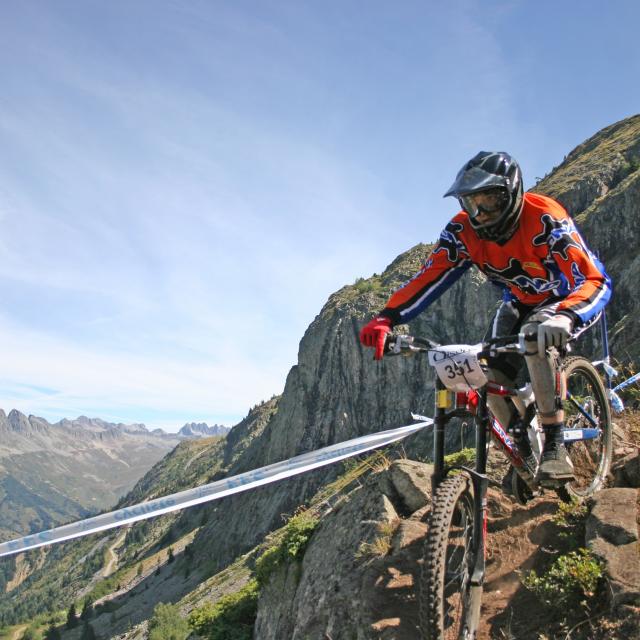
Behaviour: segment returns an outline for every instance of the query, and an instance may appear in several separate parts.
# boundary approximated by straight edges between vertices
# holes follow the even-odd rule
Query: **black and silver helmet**
[[[497,242],[506,242],[513,234],[518,225],[522,209],[523,193],[522,175],[519,165],[507,152],[486,152],[482,151],[466,163],[456,176],[456,180],[443,197],[455,196],[469,216],[470,223],[480,238]],[[496,195],[497,210],[492,218],[482,223],[477,219],[480,214],[490,212],[473,204],[473,199],[468,197],[482,192],[487,192]]]

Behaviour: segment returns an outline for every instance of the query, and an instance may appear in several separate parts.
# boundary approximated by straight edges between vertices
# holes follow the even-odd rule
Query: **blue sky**
[[[288,2],[23,0],[2,5],[0,16],[0,406],[56,420],[81,414],[174,429],[191,420],[234,424],[254,404],[282,391],[287,371],[296,362],[299,339],[331,293],[359,277],[382,271],[397,255],[418,242],[434,240],[455,209],[455,202],[441,197],[462,164],[480,149],[507,149],[521,162],[528,187],[561,161],[570,150],[603,127],[640,111],[640,56],[636,45],[640,6],[636,1],[493,1],[415,2],[295,1]]]

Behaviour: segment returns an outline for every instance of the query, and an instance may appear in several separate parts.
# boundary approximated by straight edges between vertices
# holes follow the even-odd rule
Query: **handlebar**
[[[483,343],[478,357],[484,358],[492,356],[498,353],[518,353],[522,355],[526,353],[525,342],[537,340],[537,333],[520,333],[512,335],[491,339]],[[425,352],[438,349],[441,345],[427,338],[405,335],[397,335],[389,334],[385,343],[385,355],[410,355],[414,353]]]
[[[425,338],[401,334],[391,334],[387,336],[385,343],[385,355],[406,355],[419,352],[426,352],[441,345]]]

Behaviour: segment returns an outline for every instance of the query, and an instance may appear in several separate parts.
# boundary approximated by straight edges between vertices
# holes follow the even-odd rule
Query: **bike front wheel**
[[[420,623],[423,636],[428,640],[471,640],[475,638],[480,614],[479,599],[481,595],[481,587],[471,588],[471,577],[475,561],[473,543],[474,504],[470,478],[465,474],[458,474],[443,480],[432,499],[432,508],[429,520],[429,528],[425,543],[424,562],[420,583]]]
[[[571,432],[572,430],[595,433],[595,437],[566,442],[567,451],[574,468],[575,480],[569,483],[559,492],[561,498],[565,499],[573,497],[582,500],[589,497],[603,487],[610,468],[612,453],[612,428],[610,408],[605,388],[601,378],[597,371],[589,361],[580,357],[566,359],[563,367],[567,391],[563,406],[565,417],[565,429]]]

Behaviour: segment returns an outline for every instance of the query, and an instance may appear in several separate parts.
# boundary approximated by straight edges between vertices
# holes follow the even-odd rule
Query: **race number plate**
[[[479,388],[487,384],[487,378],[478,361],[477,354],[481,349],[482,345],[449,345],[428,351],[429,362],[436,370],[438,377],[449,390],[461,392]]]

